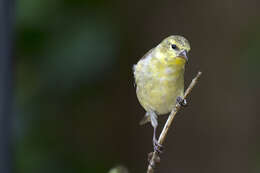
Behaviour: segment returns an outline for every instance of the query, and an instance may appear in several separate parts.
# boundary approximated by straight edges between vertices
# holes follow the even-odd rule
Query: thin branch
[[[162,146],[165,140],[169,129],[173,121],[175,116],[181,108],[181,106],[180,104],[176,104],[175,108],[173,109],[168,118],[160,135],[158,142]],[[159,153],[155,151],[154,151],[150,157],[150,162],[147,169],[147,173],[154,173],[154,169],[157,162],[158,164],[159,157]],[[197,83],[200,76],[201,76],[202,72],[198,72],[196,76],[192,81],[189,86],[186,90],[184,94],[183,100],[184,99],[188,98],[187,97],[191,92],[194,87]]]

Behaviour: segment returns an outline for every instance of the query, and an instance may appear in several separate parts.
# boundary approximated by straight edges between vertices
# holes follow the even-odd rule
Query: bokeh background
[[[186,66],[185,81],[186,87],[199,69],[203,72],[201,79],[188,100],[190,105],[179,113],[165,143],[165,151],[162,156],[158,171],[162,173],[174,172],[181,173],[245,173],[260,173],[259,103],[260,93],[260,0],[211,0],[192,1],[188,0],[142,0],[110,0],[16,0],[11,4],[1,2],[2,10],[11,5],[7,21],[2,27],[11,23],[14,33],[0,45],[11,45],[8,56],[12,62],[10,71],[13,75],[4,74],[14,82],[4,88],[10,93],[5,97],[10,105],[4,107],[10,111],[2,112],[2,123],[7,126],[1,137],[2,156],[6,173],[72,173],[106,173],[111,168],[117,165],[123,165],[132,173],[145,172],[147,165],[147,155],[152,149],[152,129],[150,125],[140,126],[137,124],[144,114],[144,110],[139,104],[135,94],[132,66],[150,49],[156,45],[164,38],[175,33],[186,36],[191,44],[190,60]],[[159,120],[161,127],[164,123],[167,116]]]

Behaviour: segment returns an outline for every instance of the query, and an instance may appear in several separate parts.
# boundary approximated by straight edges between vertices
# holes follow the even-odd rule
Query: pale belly
[[[146,111],[150,110],[154,111],[158,114],[165,114],[170,112],[176,104],[176,100],[178,96],[183,96],[184,84],[183,74],[177,76],[173,74],[164,74],[163,77],[159,76],[148,76],[144,75],[142,81],[137,84],[137,96],[139,101]],[[177,72],[179,73],[177,74],[181,73],[183,72]]]

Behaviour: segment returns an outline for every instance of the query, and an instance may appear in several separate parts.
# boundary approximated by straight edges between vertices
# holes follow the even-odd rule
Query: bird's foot
[[[163,152],[162,149],[163,151],[163,147],[160,143],[159,145],[158,139],[157,141],[154,137],[153,141],[154,151],[160,154]]]
[[[183,107],[187,107],[187,103],[186,99],[181,98],[183,97],[178,96],[176,100],[176,101],[179,105]]]

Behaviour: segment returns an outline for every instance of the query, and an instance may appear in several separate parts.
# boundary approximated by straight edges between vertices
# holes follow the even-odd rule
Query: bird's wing
[[[133,72],[135,80],[135,82],[136,84],[140,77],[139,75],[141,74],[140,71],[141,69],[142,71],[142,63],[139,63],[144,60],[148,57],[149,57],[149,56],[152,52],[154,49],[153,47],[152,49],[147,52],[138,62],[138,63],[133,66]]]

